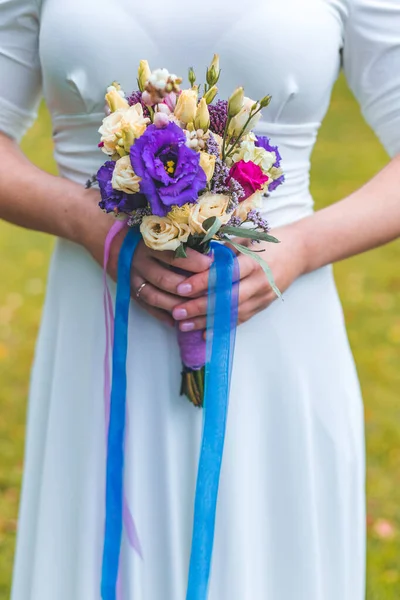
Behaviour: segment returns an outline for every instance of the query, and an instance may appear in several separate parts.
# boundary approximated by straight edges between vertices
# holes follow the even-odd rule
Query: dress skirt
[[[284,293],[284,301],[276,300],[271,306],[238,328],[217,514],[209,600],[364,600],[365,529],[363,409],[359,386],[330,265],[300,278]],[[29,407],[25,467],[12,600],[99,600],[105,501],[105,421],[103,399],[103,357],[105,337],[102,297],[102,271],[85,251],[70,242],[58,241],[52,260],[47,295],[33,369]],[[127,358],[129,431],[126,447],[125,486],[143,549],[143,561],[133,552],[124,536],[122,552],[122,600],[185,600],[192,529],[194,495],[202,425],[202,412],[179,395],[181,367],[175,331],[153,319],[136,303],[132,302],[129,326],[129,345]]]

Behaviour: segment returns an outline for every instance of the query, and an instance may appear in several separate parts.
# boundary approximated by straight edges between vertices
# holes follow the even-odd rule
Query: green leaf
[[[223,226],[221,229],[221,233],[232,235],[244,238],[248,238],[252,239],[265,241],[275,243],[281,243],[278,239],[264,232],[262,232],[252,229],[247,229],[243,227]]]
[[[210,218],[203,222],[203,229],[207,229],[207,232],[203,239],[201,243],[203,245],[211,240],[221,227],[221,223],[219,219],[216,217],[210,217]],[[208,223],[211,222],[211,225]]]
[[[275,283],[273,275],[271,270],[267,263],[256,253],[252,251],[247,247],[232,241],[229,241],[229,243],[240,252],[245,255],[252,257],[262,268],[268,279],[269,284],[277,296],[281,298],[282,296],[281,292],[280,292]]]
[[[207,231],[215,222],[217,218],[218,217],[213,216],[208,218],[203,222],[203,228]]]
[[[175,252],[175,258],[187,258],[187,255],[185,247],[183,243],[181,243],[178,247]]]

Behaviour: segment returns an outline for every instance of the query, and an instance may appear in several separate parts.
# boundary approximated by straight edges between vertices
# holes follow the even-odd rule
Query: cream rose
[[[116,147],[120,138],[121,140],[121,123],[123,115],[126,111],[126,109],[119,109],[103,119],[102,125],[98,131],[101,136],[102,149],[105,154],[112,155],[116,152]]]
[[[139,192],[139,186],[141,178],[134,173],[129,156],[124,156],[116,161],[112,178],[112,187],[117,190],[130,194]]]
[[[197,107],[198,94],[197,90],[190,89],[188,90],[183,90],[179,96],[174,112],[176,118],[185,124],[192,123],[196,115]]]
[[[256,192],[250,196],[245,200],[240,202],[238,206],[233,213],[233,216],[238,217],[242,222],[246,220],[249,212],[254,209],[261,208],[263,204],[263,196],[261,192]]]
[[[228,132],[231,135],[238,136],[241,132],[247,121],[250,115],[251,110],[255,103],[256,102],[247,97],[245,96],[243,106],[237,115],[231,120],[229,125]],[[250,121],[246,126],[244,133],[247,133],[255,127],[259,120],[261,116],[261,112],[258,112]]]
[[[135,139],[141,136],[144,132],[150,120],[143,116],[143,110],[141,104],[138,103],[133,106],[126,108],[120,108],[103,119],[102,125],[98,130],[101,136],[102,148],[103,152],[111,156],[118,151],[118,147],[123,147],[127,153]]]
[[[123,114],[121,121],[121,131],[124,143],[124,147],[127,153],[133,144],[135,139],[139,138],[145,131],[147,126],[150,122],[150,118],[145,118],[143,114],[143,109],[141,104],[137,103],[126,110]]]
[[[251,161],[260,166],[264,174],[269,175],[270,170],[276,161],[276,156],[275,152],[269,152],[261,147],[257,147],[252,141],[243,141],[240,146],[233,156],[233,161],[237,162],[243,159],[246,163]]]
[[[162,217],[154,215],[144,217],[140,226],[140,230],[144,242],[150,249],[162,251],[169,250],[173,251],[177,249],[182,242],[186,242],[190,233],[188,225],[175,223],[169,217]]]
[[[216,160],[216,156],[208,154],[207,152],[201,151],[200,152],[200,165],[204,172],[205,172],[207,179],[208,183],[210,181],[214,173],[215,166]]]
[[[189,216],[191,209],[192,205],[188,203],[181,206],[173,205],[167,216],[175,223],[180,224],[188,224]]]
[[[231,216],[227,211],[230,199],[229,196],[222,194],[216,194],[206,193],[201,196],[196,204],[193,204],[189,217],[189,225],[191,232],[201,234],[205,233],[203,226],[204,221],[209,218],[215,216],[220,220],[222,224],[226,224],[229,220]]]

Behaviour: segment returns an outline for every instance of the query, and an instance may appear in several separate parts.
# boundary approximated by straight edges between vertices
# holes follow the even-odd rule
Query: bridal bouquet
[[[277,291],[270,270],[258,252],[252,250],[252,244],[260,241],[277,242],[268,232],[268,225],[258,210],[265,196],[284,181],[280,162],[281,158],[277,147],[272,146],[268,138],[256,136],[252,131],[271,99],[269,95],[257,101],[244,96],[244,88],[238,87],[227,100],[215,101],[220,74],[219,59],[216,54],[206,73],[205,85],[197,85],[194,70],[189,68],[190,89],[181,89],[182,79],[164,68],[151,71],[146,60],[141,60],[138,71],[138,90],[127,96],[116,81],[106,90],[106,115],[99,130],[101,137],[99,146],[108,158],[96,175],[101,194],[100,208],[125,218],[128,226],[139,228],[144,243],[150,248],[160,251],[173,251],[177,257],[185,257],[187,247],[209,254],[211,240],[230,245],[237,251],[250,255],[262,266],[273,288]],[[197,406],[203,406],[204,372],[206,344],[201,331],[177,332],[183,366],[181,391]],[[238,243],[237,238],[247,238],[249,245]]]

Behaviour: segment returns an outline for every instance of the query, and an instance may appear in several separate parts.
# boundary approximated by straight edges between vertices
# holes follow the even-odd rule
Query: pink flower
[[[239,199],[243,201],[260,189],[262,189],[269,179],[267,175],[264,174],[260,166],[251,161],[241,160],[235,163],[234,163],[230,170],[227,182],[228,184],[231,178],[235,179],[242,187],[245,193],[245,195]]]

